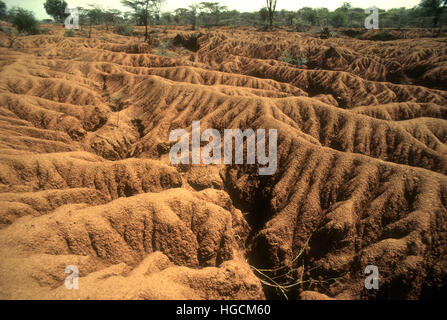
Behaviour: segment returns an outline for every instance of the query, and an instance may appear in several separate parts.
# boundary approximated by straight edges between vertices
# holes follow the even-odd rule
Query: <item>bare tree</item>
[[[274,15],[276,11],[277,0],[266,0],[266,7],[268,11],[269,21],[269,25],[271,29],[273,25]]]

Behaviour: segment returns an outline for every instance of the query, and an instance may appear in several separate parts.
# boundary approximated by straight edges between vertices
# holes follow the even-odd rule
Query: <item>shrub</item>
[[[2,1],[0,0],[0,20],[6,19],[7,17],[6,4]]]
[[[109,97],[111,103],[112,103],[111,108],[114,112],[123,110],[124,105],[122,101],[123,97],[122,93],[119,92]]]
[[[324,27],[323,27],[320,32],[320,38],[325,39],[329,39],[327,38],[332,37],[332,33],[328,26]]]
[[[348,29],[346,30],[342,30],[341,33],[345,35],[353,38],[357,38],[357,39],[361,37],[366,31],[367,30],[361,29],[362,30],[352,29]]]
[[[65,31],[64,36],[65,37],[75,37],[75,33],[73,29],[69,29]]]
[[[41,32],[39,28],[38,22],[34,16],[34,12],[23,9],[24,8],[15,7],[10,10],[9,13],[10,20],[13,26],[20,32],[21,32],[33,35],[36,34],[40,34]]]
[[[280,60],[284,62],[292,64],[293,60],[293,55],[286,50],[283,55],[283,56]]]
[[[395,40],[398,38],[396,37],[388,32],[389,31],[384,31],[370,37],[369,39],[371,40],[380,41],[386,41]]]
[[[308,61],[306,57],[299,55],[301,56],[297,56],[296,59],[296,64],[299,65],[306,65]]]
[[[6,35],[10,35],[10,34],[14,35],[18,35],[18,31],[14,28],[7,25],[0,25],[0,32],[2,32],[6,34]]]
[[[282,58],[279,59],[282,61],[291,64],[299,66],[307,64],[307,59],[306,57],[301,55],[302,54],[296,54],[298,55],[294,56],[286,50],[284,53]]]
[[[160,56],[168,57],[172,55],[166,50],[168,49],[170,45],[169,41],[160,41],[157,47],[157,49],[155,53]]]
[[[4,26],[0,26],[0,31],[6,34],[7,38],[8,36],[9,43],[8,47],[11,48],[12,48],[16,40],[19,33],[14,27]]]
[[[114,27],[114,32],[121,35],[128,36],[132,36],[134,31],[132,26],[130,24],[120,23],[121,24],[116,24]]]

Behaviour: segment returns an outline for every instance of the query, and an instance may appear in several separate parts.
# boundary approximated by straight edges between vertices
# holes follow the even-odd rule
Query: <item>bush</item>
[[[0,20],[6,19],[7,18],[6,5],[3,1],[0,0]]]
[[[293,55],[286,50],[283,55],[283,56],[280,60],[287,63],[292,64],[293,62]]]
[[[327,39],[331,37],[332,37],[333,34],[332,33],[328,26],[324,27],[322,27],[320,33],[320,38],[323,39]]]
[[[299,66],[308,64],[307,63],[307,59],[306,57],[301,55],[302,54],[298,54],[295,56],[294,57],[292,53],[290,53],[286,50],[283,54],[283,57],[280,58],[281,61],[291,64]]]
[[[2,25],[4,26],[0,26],[0,31],[4,33],[5,33],[9,40],[9,44],[8,47],[11,48],[12,48],[14,44],[19,33],[14,27],[6,26]]]
[[[114,32],[121,35],[128,36],[132,36],[134,31],[132,26],[128,24],[123,24],[123,23],[121,24],[116,24],[114,27]]]
[[[65,31],[64,36],[65,37],[75,37],[75,33],[73,29],[69,29]]]
[[[361,29],[362,30],[352,29],[348,29],[346,30],[342,30],[341,33],[345,35],[353,38],[357,38],[357,39],[361,37],[366,31],[367,30]]]
[[[160,55],[158,56],[169,57],[172,55],[167,51],[170,46],[170,45],[169,41],[160,41],[155,52],[155,54]]]
[[[38,23],[34,16],[34,12],[26,10],[22,8],[17,7],[13,8],[9,11],[9,17],[12,24],[19,32],[27,33],[32,35],[41,33]]]
[[[13,35],[17,36],[19,34],[18,30],[17,30],[13,27],[11,27],[7,25],[0,25],[0,32],[2,32],[6,34],[7,35]]]

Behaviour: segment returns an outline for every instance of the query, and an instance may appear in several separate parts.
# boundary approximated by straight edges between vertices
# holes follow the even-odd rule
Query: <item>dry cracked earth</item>
[[[73,38],[65,38],[61,27],[52,27],[50,34],[18,38],[13,44],[0,31],[0,299],[426,299],[447,297],[447,37],[429,38],[421,32],[386,42],[340,37],[324,39],[295,32],[224,28],[199,32],[178,29],[152,28],[150,45],[137,37],[125,37],[96,28],[90,40],[82,30]],[[278,165],[275,175],[260,176],[257,165],[171,165],[169,132],[179,127],[190,131],[193,120],[200,120],[202,129],[253,128],[275,128],[278,132]],[[376,265],[380,273],[379,290],[365,290],[365,266]],[[79,290],[67,290],[64,285],[68,264],[79,268]],[[284,62],[284,52],[307,57],[306,66]],[[156,42],[168,43],[167,49],[161,48]]]

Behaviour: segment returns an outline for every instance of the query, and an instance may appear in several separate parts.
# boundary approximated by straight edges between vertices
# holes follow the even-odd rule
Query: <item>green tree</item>
[[[154,17],[157,24],[161,23],[160,22],[161,14],[161,10],[164,5],[166,0],[150,0],[151,6],[150,5],[150,10],[152,13]]]
[[[335,11],[330,13],[329,16],[330,23],[335,27],[337,28],[346,26],[347,22],[347,16],[343,9],[339,8],[338,7]]]
[[[133,18],[136,25],[144,25],[144,12],[143,8],[144,2],[143,0],[121,0],[121,4],[133,10]]]
[[[241,21],[241,13],[236,10],[226,10],[221,13],[220,22],[222,25],[231,26],[235,26],[240,25]],[[245,21],[248,23],[249,23],[249,21]]]
[[[7,9],[6,4],[2,1],[0,0],[0,19],[5,19],[7,16]]]
[[[351,24],[351,16],[350,11],[351,13],[352,5],[348,2],[344,2],[340,8],[344,13],[346,17],[346,21],[345,25],[350,26]]]
[[[444,9],[447,5],[447,1],[445,0],[422,0],[419,5],[426,13],[433,17],[433,25],[434,29],[437,26]]]
[[[89,36],[87,37],[91,38],[92,28],[93,25],[97,25],[102,23],[104,18],[103,12],[101,8],[97,6],[93,6],[93,8],[92,9],[88,9],[86,15],[88,21],[89,27]]]
[[[187,17],[189,21],[192,26],[192,30],[195,30],[197,25],[197,20],[199,8],[199,5],[197,4],[191,4],[188,9],[188,13]]]
[[[364,9],[360,8],[352,8],[351,10],[350,8],[350,13],[349,26],[359,28],[357,27],[362,27],[364,26],[365,14]]]
[[[286,20],[286,24],[290,26],[292,26],[294,23],[294,21],[296,13],[291,11],[289,12],[287,12],[285,16]]]
[[[171,25],[173,23],[174,19],[174,15],[170,12],[163,12],[161,15],[161,23],[165,25]]]
[[[121,13],[119,10],[115,9],[110,9],[106,10],[103,10],[102,13],[104,23],[105,23],[106,29],[108,32],[110,24],[111,25],[114,25],[119,19],[121,15]]]
[[[187,18],[188,12],[189,10],[185,8],[178,8],[174,10],[174,23],[178,25],[185,23],[183,24],[189,23]]]
[[[135,11],[135,16],[138,17],[138,16],[142,17],[142,21],[144,26],[145,26],[145,41],[149,40],[148,39],[148,34],[149,12],[149,8],[150,0],[122,0],[121,3],[125,6],[129,7]]]
[[[317,23],[323,28],[323,27],[327,27],[328,23],[329,15],[330,13],[328,9],[326,8],[316,8],[315,11]]]
[[[395,8],[388,10],[383,14],[381,16],[381,24],[385,27],[395,27],[400,28],[406,25],[408,25],[408,14],[406,8],[402,7],[403,8]]]
[[[88,9],[86,9],[82,7],[78,7],[79,17],[79,23],[82,30],[82,26],[88,24]]]
[[[222,6],[217,2],[202,2],[199,4],[199,8],[201,12],[202,17],[204,18],[205,24],[208,28],[212,25],[219,25],[220,19],[222,12],[227,10],[227,6]]]
[[[185,23],[183,24],[189,23],[189,21],[187,17],[189,13],[189,10],[186,8],[177,8],[174,12],[174,21],[177,25],[181,24]]]
[[[147,41],[149,36],[148,33],[148,28],[149,22],[152,16],[154,17],[157,22],[159,22],[161,9],[165,1],[166,0],[122,0],[121,3],[125,6],[130,8],[134,10],[137,20],[137,24],[139,24],[138,21],[139,19],[145,27],[145,41]]]
[[[63,0],[46,0],[45,4],[44,2],[44,7],[48,15],[50,15],[57,22],[63,22],[63,21],[67,15],[68,16],[65,12],[66,6],[67,8],[67,3]]]
[[[24,32],[32,35],[41,33],[40,32],[39,26],[33,12],[19,7],[14,7],[9,10],[8,15],[13,26],[20,32]]]
[[[262,23],[267,23],[269,18],[269,13],[267,8],[265,7],[264,7],[259,10],[259,17]]]
[[[342,6],[340,8],[345,11],[347,11],[351,9],[352,7],[352,5],[348,2],[343,2]]]
[[[309,7],[305,7],[298,10],[298,14],[303,20],[307,22],[311,25],[315,25],[317,22],[317,11]]]

